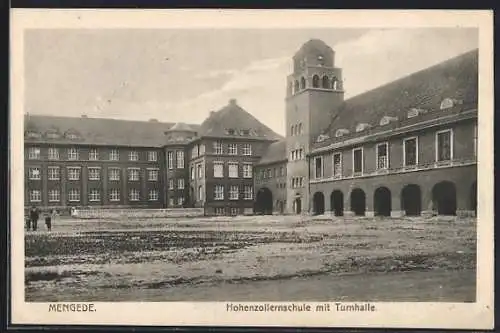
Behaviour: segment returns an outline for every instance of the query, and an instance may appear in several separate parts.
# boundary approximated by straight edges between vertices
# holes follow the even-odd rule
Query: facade
[[[310,40],[303,45],[293,57],[293,71],[286,79],[286,137],[281,137],[244,110],[233,99],[219,111],[213,111],[201,125],[162,123],[157,121],[137,122],[103,119],[54,117],[25,115],[25,205],[64,209],[75,206],[162,208],[169,207],[203,207],[207,215],[271,214],[316,214],[380,216],[445,215],[475,215],[477,203],[477,124],[478,54],[475,50],[346,100],[341,69],[335,66],[335,52],[321,40]]]

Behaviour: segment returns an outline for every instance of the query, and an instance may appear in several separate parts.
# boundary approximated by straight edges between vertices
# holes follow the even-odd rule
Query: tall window
[[[177,168],[182,169],[184,168],[184,151],[177,151],[176,154],[177,164]]]
[[[68,160],[78,160],[79,158],[79,153],[77,148],[69,148],[67,152],[68,152]]]
[[[280,175],[281,177],[285,176],[285,168],[284,167],[280,167]]]
[[[80,179],[80,175],[81,169],[78,167],[69,167],[67,168],[68,176],[68,180],[78,181]]]
[[[315,160],[315,178],[322,178],[323,176],[323,172],[322,157],[316,157]]]
[[[169,189],[172,190],[174,189],[174,181],[175,180],[171,179],[169,181]]]
[[[180,190],[184,189],[184,180],[183,178],[179,178],[178,181],[178,189]]]
[[[231,185],[229,189],[229,199],[232,200],[238,200],[239,198],[239,190],[237,185]]]
[[[243,166],[243,177],[246,178],[252,178],[252,164],[250,163],[244,163]]]
[[[196,145],[191,149],[191,157],[192,159],[198,157],[199,155],[199,147],[200,146]]]
[[[342,157],[341,153],[335,153],[333,156],[333,176],[336,177],[341,177],[342,173]]]
[[[138,161],[138,159],[139,155],[137,151],[129,151],[129,153],[128,157],[129,161]]]
[[[214,199],[217,200],[223,200],[224,198],[224,186],[222,185],[215,185],[214,190]]]
[[[91,180],[100,180],[100,171],[101,171],[99,167],[89,167],[88,170],[88,179]]]
[[[48,201],[51,202],[60,202],[60,191],[57,189],[52,189],[48,191]]]
[[[118,161],[119,159],[119,151],[116,149],[112,149],[109,153],[109,160],[114,161]]]
[[[243,144],[242,149],[242,155],[249,156],[253,155],[252,154],[252,148],[251,144],[245,143],[247,144]]]
[[[224,154],[223,153],[223,147],[221,142],[217,141],[218,142],[214,142],[213,145],[214,153],[218,155]]]
[[[148,181],[158,181],[159,171],[158,169],[149,169],[148,172]]]
[[[178,198],[178,205],[181,206],[184,204],[184,198],[185,197],[181,196],[179,197]]]
[[[194,180],[195,178],[195,169],[193,165],[190,169],[191,180]]]
[[[229,172],[228,170],[229,176],[231,178],[237,178],[238,176],[238,163],[233,162],[229,162],[228,165]]]
[[[205,146],[204,144],[200,144],[199,149],[199,154],[200,156],[205,154]]]
[[[120,179],[120,169],[116,168],[110,168],[109,170],[108,168],[109,176],[109,180],[112,181],[119,181]]]
[[[32,160],[39,159],[40,159],[41,151],[39,147],[30,147],[28,150],[28,159]]]
[[[223,178],[224,176],[224,166],[223,162],[214,162],[213,167],[214,165],[214,178]]]
[[[60,170],[58,166],[49,166],[48,169],[48,179],[51,180],[59,180],[60,178]]]
[[[388,151],[388,143],[384,142],[386,143],[383,143],[377,144],[376,148],[377,168],[379,170],[388,169],[389,164]]]
[[[48,148],[48,159],[51,160],[59,160],[59,150],[60,149],[51,147],[52,148]]]
[[[40,180],[41,178],[41,172],[39,167],[30,167],[29,170],[29,179],[32,180]]]
[[[30,190],[29,193],[29,198],[30,202],[40,202],[41,200],[41,191],[39,190]]]
[[[232,143],[228,145],[228,151],[229,155],[237,155],[238,152],[237,145],[238,144]]]
[[[357,148],[353,150],[353,172],[356,174],[362,173],[363,171],[363,152],[362,148]]]
[[[158,160],[158,156],[157,151],[148,151],[148,161],[156,161]]]
[[[89,160],[98,160],[99,158],[98,150],[96,149],[91,149],[89,152]]]
[[[203,178],[203,165],[200,163],[201,164],[197,164],[196,169],[197,167],[197,171],[198,177],[199,179]]]
[[[109,200],[113,202],[120,201],[120,193],[119,189],[111,189],[109,193]]]
[[[247,200],[253,200],[253,187],[249,185],[245,185],[244,188],[244,199]]]
[[[79,202],[80,200],[80,190],[75,188],[73,188],[68,191],[68,201],[73,202]]]
[[[167,154],[167,161],[168,169],[173,169],[174,167],[174,153],[171,151],[170,150]]]
[[[158,192],[159,191],[155,189],[151,189],[150,191],[149,189],[148,196],[148,200],[151,201],[158,201],[158,196],[159,198]]]
[[[404,140],[403,144],[404,148],[404,166],[416,166],[418,163],[418,142],[416,137],[412,138],[409,138]]]
[[[139,169],[135,168],[129,168],[128,171],[128,180],[131,181],[139,181]]]
[[[132,201],[139,201],[140,196],[139,191],[138,189],[130,189],[129,194],[129,200]]]
[[[436,162],[450,161],[452,160],[453,138],[451,130],[441,131],[436,133]]]
[[[169,199],[169,206],[171,207],[175,205],[175,198],[171,197]]]
[[[204,199],[204,194],[203,187],[204,186],[200,185],[198,187],[198,200],[201,201]]]
[[[99,189],[91,189],[89,193],[89,201],[93,202],[97,202],[101,200],[101,196],[100,191]]]

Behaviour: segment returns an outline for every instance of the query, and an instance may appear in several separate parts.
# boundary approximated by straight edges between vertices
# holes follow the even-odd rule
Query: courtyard
[[[40,222],[39,231],[25,233],[25,297],[28,302],[70,301],[295,301],[299,300],[320,301],[428,301],[475,302],[476,292],[476,219],[470,218],[441,217],[383,218],[314,216],[239,216],[174,219],[87,220],[57,219],[50,234]]]

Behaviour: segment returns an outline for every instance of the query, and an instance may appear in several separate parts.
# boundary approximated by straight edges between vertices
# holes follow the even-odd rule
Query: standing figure
[[[30,217],[32,230],[35,231],[37,230],[37,225],[39,217],[39,213],[38,209],[34,206],[33,205],[30,211]]]
[[[51,231],[51,223],[52,215],[48,213],[46,213],[45,216],[45,223],[48,231]]]
[[[28,231],[30,231],[31,227],[31,220],[29,214],[26,214],[25,217],[25,222],[27,230]]]

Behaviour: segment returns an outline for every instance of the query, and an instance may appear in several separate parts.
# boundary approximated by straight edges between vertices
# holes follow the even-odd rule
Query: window
[[[412,138],[409,138],[404,140],[403,144],[404,148],[403,162],[404,166],[416,166],[418,163],[418,142],[416,137]]]
[[[477,124],[475,124],[474,127],[473,141],[474,147],[473,145],[474,152],[474,156],[477,157],[478,139],[478,133]]]
[[[154,189],[150,189],[152,190],[149,190],[148,195],[148,200],[151,201],[158,201],[159,196],[158,194],[158,190]]]
[[[139,190],[137,189],[131,189],[129,192],[129,201],[139,201],[140,194],[139,196]]]
[[[238,176],[238,163],[233,162],[229,162],[228,165],[228,170],[229,168],[228,174],[229,172],[229,178],[237,178]]]
[[[224,215],[225,215],[225,211],[223,207],[216,207],[215,210],[215,214],[219,216]]]
[[[242,149],[242,155],[249,156],[253,155],[252,154],[252,148],[251,144],[250,144],[246,143],[248,144],[243,144]]]
[[[73,188],[68,191],[68,200],[71,202],[76,202],[80,201],[80,190],[78,189]]]
[[[362,148],[358,148],[353,150],[353,171],[355,174],[364,172],[363,171],[363,152]]]
[[[133,168],[129,168],[128,171],[128,180],[131,181],[139,181],[139,169]]]
[[[223,148],[222,143],[217,141],[218,142],[214,142],[213,145],[214,153],[218,155],[224,154],[223,153]]]
[[[91,149],[89,152],[89,160],[97,160],[99,159],[98,150],[96,149]]]
[[[205,154],[205,146],[204,144],[200,144],[199,149],[199,154],[200,156]]]
[[[48,169],[48,179],[51,180],[59,180],[60,178],[60,171],[58,166],[49,166]]]
[[[177,163],[177,168],[182,169],[184,168],[184,151],[177,151],[176,155]]]
[[[237,155],[237,144],[233,143],[231,143],[230,145],[229,143],[228,149],[229,155]]]
[[[39,159],[40,159],[40,153],[41,151],[39,147],[30,147],[28,150],[28,159],[32,160]]]
[[[32,180],[40,180],[41,178],[41,172],[39,167],[30,167],[29,170],[29,179]]]
[[[197,164],[196,169],[197,167],[197,171],[198,177],[199,179],[203,178],[203,165],[201,164]]]
[[[388,143],[381,143],[376,146],[376,156],[377,162],[376,160],[377,169],[379,170],[388,169],[389,165],[388,148]]]
[[[154,162],[158,160],[158,156],[157,151],[148,151],[148,161],[150,161]]]
[[[322,157],[316,157],[315,160],[315,177],[316,179],[324,177],[323,176],[323,172]]]
[[[266,168],[266,178],[271,178],[272,177],[271,170],[269,167],[267,170]]]
[[[30,190],[29,194],[29,198],[30,202],[40,202],[41,200],[41,191],[39,190]]]
[[[89,167],[88,170],[89,174],[88,175],[88,179],[91,180],[100,180],[100,171],[101,171],[99,167]]]
[[[214,199],[217,200],[223,200],[224,198],[224,186],[222,185],[215,185],[214,190]]]
[[[174,181],[175,180],[171,179],[169,181],[169,189],[172,190],[174,189]]]
[[[119,151],[116,149],[114,149],[110,151],[109,156],[109,160],[114,161],[118,161],[119,159]]]
[[[148,172],[148,181],[158,181],[159,170],[157,169],[149,169]]]
[[[237,216],[239,212],[239,209],[235,207],[232,207],[230,210],[230,215],[233,216]]]
[[[341,153],[337,153],[333,155],[333,176],[336,177],[341,177],[342,173],[342,157]]]
[[[112,181],[119,181],[120,179],[120,169],[116,168],[111,168],[107,171],[109,171],[109,180]]]
[[[99,189],[91,189],[89,193],[89,201],[93,202],[97,202],[101,200],[101,194]]]
[[[203,186],[201,185],[199,185],[198,188],[198,200],[201,201],[203,200],[204,196]]]
[[[120,201],[120,191],[117,189],[111,189],[109,195],[110,201],[114,202],[119,201]]]
[[[183,178],[179,178],[178,181],[178,189],[180,190],[184,189],[184,180]]]
[[[223,162],[214,162],[214,178],[223,178],[224,176],[224,166]]]
[[[238,200],[239,198],[239,190],[237,185],[231,185],[229,189],[229,199],[232,200]]]
[[[174,198],[170,197],[172,198],[169,198],[169,206],[174,206],[175,205],[175,201]]]
[[[68,160],[78,160],[79,158],[79,153],[77,149],[78,148],[69,148],[68,151]]]
[[[252,178],[252,164],[250,163],[244,163],[243,166],[243,178]]]
[[[447,161],[451,161],[453,157],[453,136],[451,130],[441,131],[436,133],[436,161],[439,162]]]
[[[77,181],[80,179],[80,175],[81,169],[78,167],[69,167],[67,168],[68,172],[68,180],[72,180]]]
[[[195,169],[193,165],[190,169],[191,180],[194,180],[195,178]]]
[[[181,206],[184,204],[184,198],[185,197],[181,196],[179,197],[178,198],[178,205]]]
[[[244,188],[244,199],[247,200],[253,200],[253,187],[249,185],[245,185]]]
[[[57,189],[52,189],[48,191],[48,201],[51,202],[60,202],[60,191]]]
[[[199,147],[200,146],[196,145],[191,149],[191,158],[193,159],[197,157],[198,157],[199,153]]]
[[[48,159],[51,160],[59,160],[59,152],[58,148],[55,148],[51,147],[53,148],[48,148]]]
[[[130,151],[128,155],[129,162],[130,161],[137,161],[139,156],[137,151]]]
[[[167,161],[168,169],[173,169],[174,167],[174,153],[171,151],[170,150],[167,154]]]

